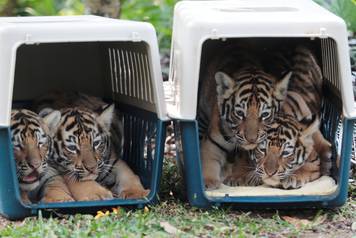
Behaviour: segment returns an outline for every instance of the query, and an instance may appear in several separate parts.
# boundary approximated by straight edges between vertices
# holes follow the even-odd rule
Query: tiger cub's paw
[[[75,201],[70,195],[63,193],[65,194],[58,195],[54,197],[49,195],[44,196],[41,200],[42,203],[56,203],[67,202],[71,202]]]
[[[84,190],[83,190],[81,194],[76,194],[76,195],[75,199],[78,201],[83,201],[102,200],[106,200],[113,199],[113,196],[111,192],[107,189],[99,185],[98,185],[87,189],[85,193]]]
[[[230,186],[241,186],[243,183],[241,177],[232,175],[228,176],[227,176],[224,181],[223,184]]]
[[[302,187],[306,182],[306,181],[301,180],[294,176],[291,176],[287,178],[282,181],[281,182],[281,186],[285,189],[297,189]]]
[[[220,179],[213,178],[209,177],[205,177],[204,180],[206,190],[211,190],[218,189],[220,187],[221,183],[222,183]]]
[[[150,189],[134,188],[126,188],[128,189],[123,189],[118,195],[119,198],[126,199],[137,199],[146,197],[150,192]]]
[[[21,191],[21,199],[24,204],[31,204],[31,202],[29,198],[28,193],[24,191]]]

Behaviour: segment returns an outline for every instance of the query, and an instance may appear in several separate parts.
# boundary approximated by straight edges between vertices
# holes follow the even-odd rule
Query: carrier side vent
[[[156,112],[154,100],[154,95],[152,83],[152,74],[149,59],[147,53],[145,52],[128,48],[109,48],[108,51],[109,55],[111,78],[111,86],[114,97],[119,103],[123,103],[135,106],[150,111]]]
[[[341,81],[339,69],[338,64],[338,58],[336,44],[332,39],[321,39],[321,46],[322,60],[323,74],[326,80],[332,85],[340,92],[341,92],[340,81]]]

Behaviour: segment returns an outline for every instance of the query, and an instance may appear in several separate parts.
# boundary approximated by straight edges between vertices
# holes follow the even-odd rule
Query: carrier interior
[[[152,69],[150,58],[150,47],[144,42],[124,42],[78,42],[27,44],[21,45],[17,50],[14,76],[13,99],[13,108],[31,108],[32,100],[54,90],[69,92],[77,91],[102,98],[109,103],[114,102],[124,126],[124,151],[123,158],[140,178],[142,183],[146,189],[152,187],[153,166],[155,154],[155,143],[157,132],[157,118],[154,97]]]
[[[281,46],[286,47],[292,47],[303,44],[307,45],[313,49],[323,73],[324,79],[323,88],[322,113],[321,124],[320,128],[324,136],[332,145],[333,152],[332,157],[333,165],[330,176],[323,176],[316,180],[307,184],[301,188],[297,189],[283,189],[268,187],[264,185],[258,186],[244,186],[232,187],[222,184],[219,189],[206,191],[206,195],[211,198],[218,197],[234,197],[257,196],[282,196],[305,195],[330,195],[336,191],[339,177],[339,166],[343,161],[339,161],[341,148],[342,131],[340,130],[342,117],[342,107],[340,83],[341,82],[338,65],[336,44],[335,41],[329,38],[325,39],[313,38],[226,38],[228,39],[207,40],[203,43],[201,57],[199,86],[204,79],[204,72],[207,72],[207,67],[209,60],[226,46],[237,45],[247,45],[256,49],[279,49]]]

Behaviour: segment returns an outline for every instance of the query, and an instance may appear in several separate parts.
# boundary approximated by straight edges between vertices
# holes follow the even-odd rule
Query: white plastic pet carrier
[[[157,39],[155,30],[152,25],[148,23],[120,20],[91,16],[76,16],[74,17],[14,17],[0,18],[0,134],[1,173],[4,178],[0,180],[0,210],[2,214],[13,219],[37,213],[39,209],[61,209],[65,212],[80,207],[86,211],[99,209],[104,206],[133,205],[141,206],[156,199],[162,165],[164,141],[164,126],[167,119],[163,95],[162,80]],[[106,201],[79,202],[58,204],[39,204],[25,205],[20,201],[19,191],[10,137],[10,114],[12,108],[27,106],[34,99],[51,91],[51,90],[76,91],[114,101],[119,112],[123,114],[124,128],[124,159],[140,178],[143,185],[152,191],[147,198],[132,200],[117,199]]]

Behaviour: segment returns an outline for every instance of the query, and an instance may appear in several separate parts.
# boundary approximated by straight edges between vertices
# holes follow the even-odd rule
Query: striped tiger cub
[[[213,189],[219,187],[223,179],[223,169],[226,163],[226,160],[230,153],[234,153],[239,149],[249,150],[253,149],[262,141],[266,139],[266,126],[273,122],[274,114],[279,111],[286,96],[287,89],[291,73],[287,73],[280,79],[271,74],[266,71],[256,56],[239,51],[243,53],[231,54],[227,58],[221,57],[214,60],[208,67],[208,71],[200,86],[199,99],[197,114],[200,132],[202,136],[200,148],[204,181],[207,189]],[[238,65],[234,64],[238,61]]]
[[[322,72],[312,51],[304,46],[297,46],[292,53],[292,76],[290,80],[287,96],[285,101],[282,107],[282,111],[286,114],[291,115],[299,121],[307,124],[312,122],[312,118],[320,118],[321,116],[322,93],[323,77]],[[316,130],[313,136],[315,146],[315,150],[320,157],[321,161],[321,170],[323,175],[329,175],[332,164],[331,159],[332,154],[331,145],[323,136],[320,130]]]
[[[287,95],[282,105],[281,113],[285,114],[294,118],[296,121],[306,125],[311,125],[313,121],[313,118],[320,118],[321,111],[322,85],[323,80],[320,68],[313,53],[307,48],[303,46],[298,46],[293,50],[291,51],[290,55],[279,52],[275,52],[273,63],[279,62],[279,64],[281,69],[291,69],[293,73],[292,74],[289,83]],[[314,152],[320,157],[320,170],[322,175],[327,175],[330,173],[331,163],[331,145],[323,136],[319,130],[315,130],[314,134],[312,135],[313,139]],[[250,172],[246,183],[241,182],[241,169],[236,169],[236,165],[243,162],[232,162],[235,164],[231,166],[235,168],[230,175],[226,177],[224,183],[231,185],[258,185],[258,180],[256,177],[256,173]],[[265,143],[264,141],[259,143]]]
[[[62,117],[54,138],[54,144],[55,152],[52,163],[63,176],[75,200],[93,200],[112,199],[113,195],[122,198],[141,198],[149,194],[149,190],[144,189],[139,179],[122,159],[123,143],[123,125],[116,115],[114,105],[108,105],[98,98],[79,93],[63,93],[57,92],[42,98],[38,103],[38,110],[45,111],[49,111],[56,109],[61,111]]]
[[[249,180],[247,185],[257,185],[261,182],[272,187],[280,187],[286,189],[299,188],[308,182],[318,179],[321,174],[321,162],[315,147],[313,136],[319,129],[319,120],[315,119],[310,125],[305,125],[299,122],[292,116],[284,114],[279,114],[275,119],[274,123],[267,129],[267,138],[262,142],[253,150],[249,151],[250,157],[256,164],[256,168],[251,170],[251,173],[260,178],[260,182],[254,183],[257,179],[251,182]],[[235,180],[240,179],[237,173],[234,176],[238,176]]]
[[[53,143],[52,134],[59,122],[61,115],[59,111],[54,111],[43,117],[42,117],[31,111],[26,109],[14,109],[11,113],[11,136],[16,164],[16,170],[20,188],[22,201],[26,203],[41,201],[44,202],[69,201],[73,200],[68,192],[66,186],[62,187],[58,187],[57,185],[61,178],[51,173],[51,168],[49,168],[47,162],[53,155]],[[51,174],[51,180],[46,188],[41,188],[43,184],[43,178],[49,175],[47,174]],[[30,192],[34,192],[39,189],[43,189],[42,190],[42,195],[30,199]],[[58,196],[58,193],[62,193],[62,191],[65,191],[62,196]]]

